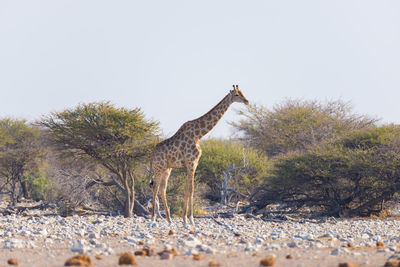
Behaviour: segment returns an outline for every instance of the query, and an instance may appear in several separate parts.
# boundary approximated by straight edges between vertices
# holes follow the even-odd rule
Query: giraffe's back
[[[167,169],[168,168],[179,168],[184,167],[184,152],[182,148],[182,145],[180,141],[176,139],[171,137],[171,138],[165,140],[156,145],[152,158],[153,162],[152,164],[153,168]]]

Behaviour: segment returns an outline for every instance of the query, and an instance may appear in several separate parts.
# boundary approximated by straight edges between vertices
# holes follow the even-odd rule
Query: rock
[[[23,248],[25,248],[27,247],[26,242],[22,241],[24,240],[16,239],[10,239],[5,241],[3,248],[4,249]]]
[[[168,233],[168,235],[174,235],[174,232],[171,228]]]
[[[47,236],[48,235],[48,231],[44,228],[42,229],[41,229],[33,233],[35,235],[43,236]]]
[[[398,267],[400,266],[400,262],[396,261],[392,261],[390,260],[386,262],[384,266],[385,267]]]
[[[376,244],[377,248],[381,248],[379,249],[385,248],[385,246],[383,242],[381,241],[377,241]]]
[[[330,253],[332,255],[343,255],[348,254],[349,250],[345,248],[340,247],[338,248],[333,249]]]
[[[286,259],[292,259],[295,257],[293,255],[289,254],[286,256]]]
[[[90,232],[89,234],[88,232],[88,237],[91,239],[98,239],[99,238],[99,234],[94,232]]]
[[[254,246],[250,243],[246,243],[245,251],[250,251],[254,250]]]
[[[202,244],[195,247],[198,249],[200,250],[198,251],[206,252],[208,254],[215,254],[215,250],[209,246]]]
[[[23,236],[31,236],[32,234],[32,232],[28,230],[24,230],[20,232],[20,235]]]
[[[280,250],[281,248],[282,247],[278,244],[272,243],[274,244],[266,244],[267,248],[269,249],[276,250]]]
[[[185,242],[184,240],[184,246],[194,248],[201,244],[200,240],[196,239],[198,238],[193,237],[189,237]]]
[[[186,251],[185,254],[187,256],[189,256],[193,254],[198,254],[199,253],[197,249],[190,249]]]
[[[367,234],[365,233],[360,237],[363,239],[368,239],[371,237]]]
[[[147,246],[142,249],[146,252],[147,257],[148,256],[152,256],[156,255],[155,250],[151,247],[147,247]]]
[[[110,255],[114,253],[114,250],[110,247],[109,247],[105,249],[104,252],[105,255]]]
[[[10,265],[19,265],[19,263],[18,259],[14,258],[11,258],[6,262]]]
[[[92,265],[92,261],[90,257],[86,255],[82,254],[81,254],[67,260],[64,265],[67,266],[90,266]]]
[[[104,249],[106,248],[106,245],[103,243],[96,243],[95,246],[95,248]]]
[[[194,260],[198,261],[203,259],[203,257],[199,254],[192,254],[193,260]]]
[[[176,248],[172,247],[173,248],[167,248],[162,251],[158,253],[157,254],[161,256],[161,254],[165,252],[168,253],[172,254],[174,256],[178,256],[178,252]]]
[[[121,265],[137,265],[137,262],[135,256],[131,254],[126,252],[127,253],[124,253],[120,256],[118,264]]]
[[[260,265],[263,266],[273,266],[275,263],[275,256],[271,255],[267,255],[266,257],[260,260]]]
[[[95,257],[97,260],[103,260],[104,258],[104,256],[99,254],[96,254]]]
[[[166,252],[162,252],[160,255],[160,259],[163,260],[172,260],[174,256],[172,253]]]
[[[134,252],[134,255],[137,256],[146,256],[147,254],[145,250],[138,250]]]
[[[81,254],[86,253],[90,248],[86,245],[86,241],[82,239],[80,239],[73,242],[73,246],[71,247],[71,251],[73,252],[77,252]]]
[[[340,267],[358,267],[358,264],[350,262],[344,262],[346,263],[341,263],[337,266]]]
[[[221,264],[216,262],[212,260],[210,262],[209,260],[208,266],[211,267],[220,267],[221,265]]]

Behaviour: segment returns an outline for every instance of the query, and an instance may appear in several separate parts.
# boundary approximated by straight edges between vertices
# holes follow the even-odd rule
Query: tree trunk
[[[226,205],[226,190],[223,188],[221,188],[220,193],[220,205]]]
[[[10,203],[12,207],[15,207],[16,202],[17,198],[17,188],[16,188],[17,186],[16,179],[12,179],[11,182],[11,199]]]
[[[124,217],[132,217],[133,213],[132,214],[133,206],[131,202],[130,196],[129,195],[131,194],[127,194],[125,199],[124,208]]]
[[[28,185],[27,181],[21,181],[21,186],[23,195],[25,199],[29,199],[30,198],[30,194],[28,189]]]
[[[132,175],[124,173],[123,177],[125,193],[124,213],[124,216],[128,218],[128,217],[132,217],[133,213],[135,196],[134,191],[134,181]],[[131,180],[131,186],[129,186],[128,176]]]

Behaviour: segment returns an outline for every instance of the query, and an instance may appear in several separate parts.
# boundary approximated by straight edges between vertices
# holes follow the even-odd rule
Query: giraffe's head
[[[230,95],[231,95],[232,102],[236,102],[243,103],[247,105],[249,104],[249,102],[243,94],[241,90],[239,90],[238,85],[233,85],[233,90],[230,91]]]

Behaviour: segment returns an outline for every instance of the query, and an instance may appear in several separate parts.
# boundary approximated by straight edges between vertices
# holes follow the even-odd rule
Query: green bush
[[[196,173],[195,177],[198,184],[204,184],[208,186],[207,195],[208,198],[215,201],[220,201],[220,187],[226,171],[231,168],[232,179],[229,181],[228,186],[240,193],[235,196],[249,196],[254,189],[259,185],[266,173],[270,165],[266,157],[256,150],[251,148],[246,148],[242,143],[231,140],[226,140],[208,139],[201,142],[202,153]]]
[[[395,193],[400,191],[400,127],[391,125],[365,130],[354,131],[341,138],[333,140],[312,148],[303,153],[290,153],[277,158],[271,175],[256,198],[258,207],[261,208],[273,202],[284,202],[293,206],[299,206],[304,205],[321,207],[323,212],[328,215],[356,215],[369,214],[373,212],[379,212],[384,206],[384,202],[392,198]]]
[[[326,102],[299,100],[293,100],[289,99],[275,106],[271,109],[254,105],[248,106],[247,110],[238,112],[245,118],[236,123],[231,123],[235,129],[242,134],[241,139],[246,143],[272,157],[295,151],[305,152],[311,146],[318,145],[326,139],[335,138],[353,130],[372,127],[377,120],[362,116],[353,114],[349,104],[339,100]]]
[[[47,177],[42,169],[39,169],[34,171],[23,176],[22,180],[27,182],[29,185],[31,194],[31,198],[37,201],[40,200],[47,200],[47,198],[52,189],[52,180]]]

